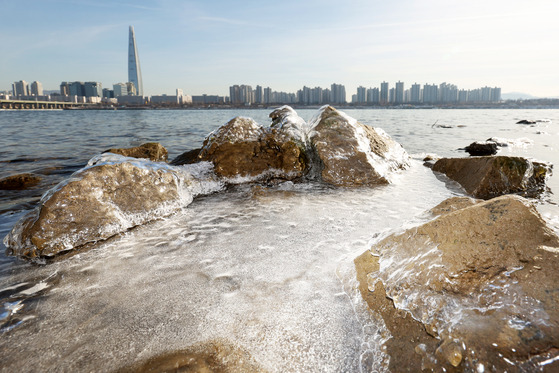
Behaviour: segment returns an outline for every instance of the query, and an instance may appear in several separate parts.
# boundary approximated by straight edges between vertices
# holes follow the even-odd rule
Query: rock
[[[307,160],[304,147],[300,144],[299,139],[291,137],[287,131],[268,129],[263,128],[250,118],[236,117],[209,135],[206,139],[198,156],[203,161],[209,161],[213,163],[217,175],[231,179],[235,178],[240,181],[275,178],[287,180],[292,180],[303,176],[307,165]]]
[[[167,162],[168,152],[160,143],[146,143],[137,147],[127,148],[115,148],[104,151],[108,152],[121,155],[128,157],[139,158],[143,158],[151,160],[157,162]]]
[[[200,344],[194,345],[185,350],[166,353],[149,359],[147,361],[132,366],[119,369],[117,373],[172,372],[192,372],[207,373],[211,372],[238,373],[267,372],[257,364],[248,352],[225,341],[216,340]]]
[[[467,193],[476,198],[487,199],[506,194],[514,193],[529,197],[536,197],[546,190],[545,179],[551,174],[551,165],[533,161],[520,157],[498,156],[490,156],[488,157],[458,158],[442,158],[433,165],[433,171],[445,174],[449,178],[457,182],[465,189]]]
[[[107,153],[91,160],[89,166],[77,172],[44,195],[38,207],[16,224],[4,241],[9,254],[27,258],[40,257],[50,257],[65,251],[80,247],[86,244],[106,239],[133,227],[170,214],[191,202],[194,195],[186,188],[193,180],[186,174],[181,174],[166,164],[134,159]]]
[[[201,150],[201,148],[197,148],[199,149],[195,149],[187,151],[178,156],[171,161],[170,164],[176,166],[196,163],[200,161],[199,155]]]
[[[528,120],[521,120],[516,123],[517,124],[536,124],[537,122],[538,121]]]
[[[439,157],[432,155],[428,155],[423,158],[423,164],[425,167],[432,168],[435,163],[441,157]]]
[[[446,214],[467,207],[472,206],[482,201],[482,200],[473,199],[469,197],[452,197],[440,203],[440,204],[429,210],[429,213],[434,216],[438,216]]]
[[[294,140],[305,147],[308,145],[308,127],[306,122],[302,118],[298,116],[295,110],[290,107],[285,105],[271,112],[269,116],[272,120],[271,128],[275,129],[278,136],[286,138],[283,140]]]
[[[41,177],[33,174],[27,173],[22,174],[14,175],[0,179],[0,190],[22,190],[30,188],[36,185],[41,181]]]
[[[467,202],[468,207],[453,206],[457,202],[463,205],[463,200],[447,201],[446,206],[451,209],[426,224],[387,237],[372,245],[374,257],[368,252],[356,260],[360,290],[372,311],[380,313],[393,338],[386,343],[391,371],[410,371],[410,366],[437,371],[515,371],[539,371],[541,362],[553,360],[559,356],[559,273],[556,269],[559,264],[559,238],[547,226],[534,207],[522,197],[509,195],[478,203]],[[551,372],[559,366],[557,362],[549,366]],[[390,300],[383,299],[383,295],[389,296]]]
[[[486,156],[493,155],[497,154],[498,148],[497,143],[489,141],[483,142],[472,142],[469,146],[465,147],[465,151],[469,153],[472,156]]]
[[[367,186],[389,184],[393,172],[409,167],[409,156],[402,147],[383,131],[362,124],[352,118],[330,106],[323,106],[311,123],[310,141],[320,161],[321,166],[320,175],[325,182],[341,186]]]

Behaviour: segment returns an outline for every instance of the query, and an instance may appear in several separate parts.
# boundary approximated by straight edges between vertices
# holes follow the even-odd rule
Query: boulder
[[[521,120],[516,123],[518,124],[536,124],[536,122],[537,121],[529,120],[523,119],[525,120]]]
[[[50,257],[95,241],[103,240],[136,226],[172,213],[192,201],[193,196],[187,188],[192,181],[188,174],[181,174],[166,164],[128,158],[112,154],[105,154],[92,159],[87,167],[75,173],[43,196],[39,206],[16,224],[4,241],[9,254],[27,258],[40,257]]]
[[[382,130],[364,125],[352,118],[330,106],[324,106],[310,123],[310,141],[320,163],[321,168],[319,172],[323,181],[340,186],[367,186],[389,184],[393,172],[409,167],[409,157],[401,145],[396,142]]]
[[[168,157],[168,150],[159,143],[154,142],[152,143],[146,143],[141,145],[137,147],[127,148],[115,148],[104,151],[108,152],[125,156],[125,157],[142,158],[148,159],[157,162],[166,162]]]
[[[437,161],[432,167],[433,171],[444,174],[449,178],[459,183],[467,193],[476,198],[487,199],[502,195],[515,193],[528,197],[536,197],[547,190],[545,183],[547,178],[551,173],[551,165],[526,159],[521,157],[499,156],[489,156],[485,157],[457,158],[443,158]]]
[[[486,156],[493,155],[497,154],[498,150],[498,144],[494,142],[490,141],[486,141],[482,142],[474,142],[463,149],[472,156]]]
[[[428,223],[382,239],[371,247],[372,252],[367,252],[356,260],[360,290],[369,307],[382,317],[392,336],[386,345],[391,371],[418,371],[417,367],[437,371],[541,371],[545,368],[555,372],[559,367],[559,273],[556,269],[559,264],[559,238],[547,226],[534,207],[522,197],[509,195],[478,203],[462,200],[445,202],[445,207],[438,210],[441,215]]]
[[[236,117],[209,135],[205,140],[198,157],[202,161],[209,161],[213,163],[217,175],[228,178],[233,181],[257,180],[275,178],[292,180],[303,176],[307,165],[306,150],[299,141],[300,140],[289,135],[288,131],[265,129],[249,118],[241,117]]]
[[[295,110],[290,107],[285,105],[271,112],[269,116],[272,120],[271,127],[276,135],[288,141],[293,140],[306,148],[308,144],[308,126],[304,119],[298,116]]]
[[[41,181],[41,177],[33,174],[27,173],[19,174],[6,177],[0,179],[0,190],[22,190],[30,188],[36,185]]]

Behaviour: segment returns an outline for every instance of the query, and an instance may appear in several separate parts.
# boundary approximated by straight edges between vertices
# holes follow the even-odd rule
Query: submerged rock
[[[105,151],[105,153],[108,152],[121,155],[128,157],[149,159],[150,160],[158,162],[166,162],[168,157],[168,150],[159,143],[154,142],[152,143],[146,143],[141,145],[137,147],[127,148],[115,148]]]
[[[203,161],[209,161],[213,163],[217,175],[231,179],[235,178],[243,180],[278,178],[288,180],[292,180],[303,176],[307,165],[306,150],[297,138],[291,136],[290,132],[281,128],[276,131],[265,129],[249,118],[236,117],[209,135],[204,142],[198,158]]]
[[[520,157],[498,156],[488,157],[458,158],[443,158],[437,161],[432,167],[433,171],[445,174],[449,178],[457,182],[471,195],[476,198],[487,199],[502,195],[515,193],[528,197],[536,197],[546,190],[545,182],[551,171],[551,166],[540,162],[536,162]]]
[[[181,154],[175,158],[169,163],[172,165],[178,166],[180,165],[191,164],[196,163],[201,161],[199,157],[200,152],[202,148],[197,148],[199,149],[193,149],[185,152]]]
[[[460,208],[464,200],[446,202],[445,212],[433,221],[399,234],[394,234],[379,241],[371,249],[376,257],[367,252],[356,260],[361,293],[371,309],[379,313],[393,337],[386,344],[392,371],[409,371],[411,366],[438,371],[509,371],[514,366],[516,371],[539,371],[542,362],[559,357],[559,299],[556,295],[559,281],[559,238],[546,225],[533,206],[520,196],[503,196],[472,205],[473,201],[466,202],[469,207]]]
[[[364,125],[352,118],[330,106],[326,106],[321,109],[310,125],[310,141],[319,159],[321,168],[320,173],[323,181],[336,185],[345,186],[376,185],[389,184],[393,172],[409,167],[409,157],[401,145],[396,142],[382,130]]]
[[[493,155],[497,154],[498,150],[498,145],[496,142],[488,141],[481,142],[477,141],[479,142],[474,142],[463,149],[472,156],[486,156]]]
[[[27,173],[19,174],[6,177],[0,179],[0,190],[22,190],[27,189],[36,185],[41,181],[41,177],[33,174]]]
[[[536,121],[532,120],[528,120],[524,119],[525,120],[521,120],[516,123],[517,124],[536,124]]]
[[[267,372],[257,364],[248,352],[225,341],[216,340],[196,345],[184,350],[166,353],[149,359],[147,361],[129,367],[121,368],[116,372],[121,373],[170,372],[182,372],[205,373],[214,372],[241,373],[245,373]]]
[[[105,154],[92,159],[89,166],[77,172],[44,195],[39,206],[20,221],[5,238],[4,242],[10,254],[28,258],[53,256],[65,251],[93,242],[106,239],[133,227],[172,213],[192,201],[193,196],[185,184],[193,182],[187,173],[179,175],[178,171],[162,163],[138,160],[111,154]]]

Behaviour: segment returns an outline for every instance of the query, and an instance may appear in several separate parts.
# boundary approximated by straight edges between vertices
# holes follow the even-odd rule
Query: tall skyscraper
[[[133,26],[129,26],[129,46],[128,71],[128,81],[133,83],[136,88],[136,92],[138,96],[143,96],[143,84],[140,65],[135,36],[134,30]]]

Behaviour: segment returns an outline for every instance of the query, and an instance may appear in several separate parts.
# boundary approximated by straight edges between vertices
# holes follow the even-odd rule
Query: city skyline
[[[554,38],[559,32],[559,25],[553,19],[559,10],[559,4],[549,1],[521,2],[517,1],[473,2],[454,4],[429,0],[421,3],[406,1],[396,4],[372,1],[350,1],[342,5],[332,1],[310,1],[299,5],[287,0],[283,7],[255,2],[232,4],[228,2],[164,1],[126,3],[102,1],[96,2],[60,0],[59,1],[3,2],[3,12],[0,19],[9,37],[1,46],[0,91],[9,89],[15,80],[42,81],[44,90],[55,90],[62,81],[99,81],[106,87],[126,80],[126,28],[133,24],[141,51],[145,95],[171,93],[180,87],[189,95],[209,94],[226,95],[228,87],[241,83],[257,83],[282,91],[294,92],[302,86],[328,86],[332,81],[345,84],[347,92],[355,92],[358,86],[374,87],[385,81],[416,81],[422,84],[450,81],[466,90],[484,86],[501,86],[503,93],[518,91],[540,97],[559,97],[559,75],[555,71],[555,62],[559,57]],[[87,22],[68,22],[81,19]]]

